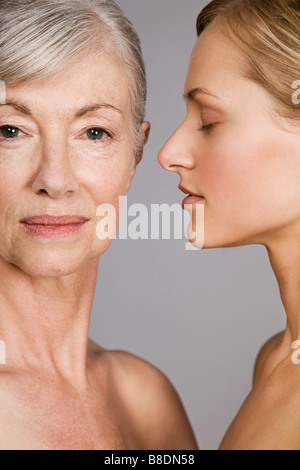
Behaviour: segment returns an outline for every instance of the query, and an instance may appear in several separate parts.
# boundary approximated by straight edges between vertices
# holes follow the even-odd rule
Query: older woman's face
[[[5,105],[0,105],[0,257],[34,276],[59,276],[73,272],[89,260],[102,254],[113,241],[99,239],[96,233],[96,226],[100,219],[96,216],[97,206],[106,203],[114,205],[118,214],[119,196],[128,193],[135,170],[131,108],[129,93],[120,69],[111,59],[109,55],[104,54],[97,57],[89,57],[82,63],[69,68],[52,79],[44,79],[28,85],[7,88]],[[29,233],[19,221],[25,218],[41,214],[56,215],[77,215],[90,219],[78,231],[62,236],[45,236]]]
[[[210,248],[259,243],[267,245],[273,235],[277,234],[280,229],[289,229],[300,224],[300,142],[299,129],[284,130],[280,124],[271,117],[272,104],[266,91],[256,83],[240,78],[240,56],[238,50],[214,25],[210,25],[199,38],[193,51],[186,83],[187,115],[184,121],[159,153],[159,161],[166,170],[176,172],[180,175],[182,187],[190,193],[204,197],[205,242],[203,248]],[[209,95],[206,90],[217,97]],[[291,97],[293,92],[291,83]]]

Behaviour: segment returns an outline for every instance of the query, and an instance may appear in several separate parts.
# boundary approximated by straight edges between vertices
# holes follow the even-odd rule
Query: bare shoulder
[[[280,332],[282,333],[277,334],[267,341],[260,350],[257,357],[254,370],[253,380],[253,384],[254,386],[257,382],[263,368],[265,362],[268,356],[279,346],[282,341],[284,336],[284,332]]]
[[[182,403],[176,391],[173,386],[165,375],[155,367],[149,363],[129,353],[121,351],[112,351],[110,353],[114,366],[115,381],[119,389],[119,393],[131,417],[137,425],[138,436],[142,449],[158,450],[197,450],[197,444]]]

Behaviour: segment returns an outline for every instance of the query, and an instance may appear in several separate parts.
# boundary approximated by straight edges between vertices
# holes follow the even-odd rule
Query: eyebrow
[[[214,98],[219,99],[219,97],[213,94],[209,91],[207,89],[201,88],[195,88],[188,91],[188,92],[183,94],[183,98],[186,100],[191,101],[195,99],[195,98],[198,94],[207,95]]]
[[[110,104],[104,103],[95,103],[97,104],[88,105],[80,109],[74,114],[74,118],[78,118],[81,117],[89,112],[98,111],[96,110],[103,109],[111,109],[117,112],[122,116],[124,116],[124,115],[123,111]],[[32,112],[31,111],[26,105],[20,102],[16,101],[9,101],[9,102],[1,104],[0,103],[0,107],[5,106],[11,106],[26,115],[32,116]]]

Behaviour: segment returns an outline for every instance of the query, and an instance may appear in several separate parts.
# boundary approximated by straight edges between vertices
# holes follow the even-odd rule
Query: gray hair
[[[141,124],[145,117],[145,107],[147,90],[145,66],[142,55],[140,40],[131,22],[127,19],[119,6],[112,0],[0,0],[0,79],[8,86],[29,82],[48,77],[62,71],[65,67],[84,58],[88,49],[92,54],[109,49],[124,68],[131,97],[131,103],[133,116],[134,142],[137,163],[140,162],[145,139],[142,131]]]

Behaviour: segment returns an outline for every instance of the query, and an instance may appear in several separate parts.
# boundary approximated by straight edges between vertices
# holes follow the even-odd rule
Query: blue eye
[[[91,140],[96,141],[100,141],[104,138],[108,136],[111,137],[104,129],[100,128],[92,128],[87,131],[86,132],[87,135],[90,141]]]
[[[21,131],[17,128],[13,126],[5,125],[7,126],[1,126],[0,128],[0,132],[2,136],[6,139],[13,139],[19,136],[19,134]]]

